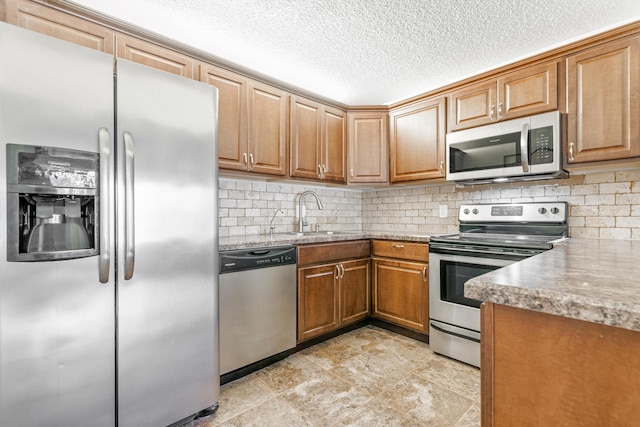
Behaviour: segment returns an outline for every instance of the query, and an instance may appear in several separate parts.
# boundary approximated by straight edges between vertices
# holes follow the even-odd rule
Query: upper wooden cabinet
[[[640,36],[633,36],[605,43],[579,52],[567,58],[568,134],[567,161],[569,165],[610,160],[626,159],[640,156]]]
[[[391,183],[445,177],[445,138],[446,134],[445,121],[445,97],[437,97],[421,101],[390,111],[390,179]]]
[[[218,88],[219,92],[218,133],[218,161],[221,169],[237,170],[274,175],[286,175],[286,155],[288,94],[281,90],[252,80],[227,70],[203,63],[200,70],[201,80]]]
[[[383,183],[388,182],[388,111],[350,111],[347,115],[348,139],[348,183]]]
[[[192,79],[197,79],[198,68],[195,59],[180,53],[152,43],[133,37],[121,34],[117,34],[116,38],[117,42],[116,57],[124,59],[174,74]]]
[[[451,131],[459,130],[492,123],[501,120],[506,120],[558,109],[558,62],[551,62],[530,67],[502,75],[497,78],[464,87],[451,93],[449,108],[449,126]]]
[[[344,183],[346,166],[346,116],[344,111],[331,107],[297,96],[291,96],[291,109],[290,114],[291,122],[290,145],[291,143],[290,173],[292,177],[306,178]]]
[[[5,0],[5,18],[8,23],[90,48],[111,54],[115,53],[115,32],[107,28],[75,16],[61,12],[44,5],[24,0]]]

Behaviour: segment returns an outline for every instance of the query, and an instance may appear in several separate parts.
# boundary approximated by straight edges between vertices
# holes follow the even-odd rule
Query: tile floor
[[[306,349],[259,371],[222,386],[219,410],[213,416],[193,421],[188,427],[239,426],[319,426],[323,427],[336,426],[448,426],[463,427],[480,425],[480,373],[477,369],[437,355],[430,350],[427,344],[372,326],[366,326]]]

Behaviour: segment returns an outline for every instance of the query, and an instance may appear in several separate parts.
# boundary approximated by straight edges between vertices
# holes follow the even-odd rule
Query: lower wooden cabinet
[[[423,333],[428,333],[428,248],[428,244],[386,241],[373,241],[373,262],[372,295],[373,303],[372,316],[379,319]]]
[[[346,242],[299,246],[298,262],[298,341],[300,342],[319,336],[368,317],[370,313],[370,279],[371,275],[370,246],[369,241]],[[345,260],[335,259],[343,256]]]
[[[518,308],[485,302],[482,306],[482,357],[481,364],[482,426],[625,426],[638,425],[640,410],[637,399],[640,394],[640,332]]]

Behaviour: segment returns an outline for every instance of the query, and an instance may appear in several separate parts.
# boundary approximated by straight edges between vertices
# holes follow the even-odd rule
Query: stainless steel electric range
[[[436,352],[475,366],[480,367],[480,301],[464,297],[464,284],[470,279],[551,249],[554,244],[567,237],[567,215],[568,207],[566,202],[537,202],[535,203],[486,204],[461,205],[459,212],[459,233],[431,237],[429,245],[429,314],[430,318],[429,337],[431,349]]]

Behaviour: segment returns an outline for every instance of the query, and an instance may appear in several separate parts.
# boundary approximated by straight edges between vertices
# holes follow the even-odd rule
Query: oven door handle
[[[480,343],[480,339],[479,339],[462,334],[449,330],[447,330],[441,327],[434,324],[434,322],[430,322],[430,326],[434,328],[436,330],[443,333],[472,341],[479,343]]]
[[[478,256],[493,255],[502,255],[519,257],[523,259],[540,253],[540,251],[523,252],[507,251],[493,250],[487,246],[480,249],[470,248],[472,249],[452,245],[450,246],[445,246],[431,247],[430,253],[455,254],[461,253],[470,254],[477,254]]]

